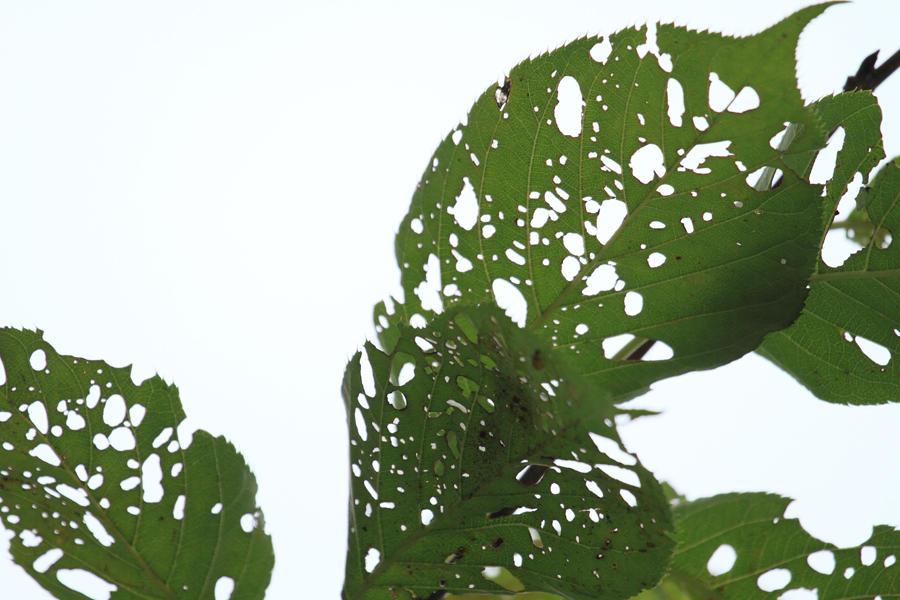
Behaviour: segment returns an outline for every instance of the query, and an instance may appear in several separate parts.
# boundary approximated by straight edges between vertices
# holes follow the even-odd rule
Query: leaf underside
[[[198,430],[186,450],[173,433],[185,416],[175,387],[154,376],[136,387],[127,368],[112,368],[104,362],[58,355],[39,332],[0,329],[0,355],[7,379],[0,389],[0,509],[4,526],[15,534],[10,548],[14,561],[57,598],[77,600],[86,597],[66,584],[79,569],[95,575],[100,586],[113,590],[111,599],[212,599],[218,579],[229,576],[235,583],[231,599],[262,599],[275,561],[271,539],[264,531],[263,515],[255,503],[256,481],[240,454],[224,439]],[[155,471],[160,485],[153,485]]]
[[[360,372],[362,355],[353,357],[345,375],[343,390],[350,431],[352,464],[349,549],[343,598],[348,599],[428,598],[435,594],[494,594],[517,590],[552,592],[565,598],[627,598],[657,582],[665,569],[672,546],[667,503],[661,486],[633,456],[621,451],[613,418],[620,412],[560,366],[554,353],[495,309],[467,307],[446,312],[422,331],[402,326],[393,353],[387,356],[369,343],[364,348],[375,380],[367,395]],[[513,578],[506,588],[491,578],[491,568],[505,568]],[[398,386],[391,382],[392,370],[413,378]],[[615,448],[617,460],[599,450],[602,442]],[[406,375],[398,363],[415,365]]]
[[[800,124],[802,133],[789,150],[804,156],[826,142],[816,113],[802,104],[793,70],[796,41],[803,27],[828,5],[807,8],[759,35],[738,39],[666,25],[657,27],[657,54],[648,53],[647,32],[630,28],[609,37],[582,39],[516,66],[510,73],[508,89],[488,89],[474,105],[466,122],[441,143],[417,188],[395,241],[402,277],[403,301],[375,307],[382,346],[390,350],[396,338],[395,323],[423,323],[454,303],[497,302],[501,287],[509,288],[527,313],[522,322],[563,353],[605,398],[619,402],[644,392],[653,381],[693,370],[714,368],[755,349],[767,333],[789,326],[800,312],[825,225],[820,189],[797,177],[771,143],[787,122]],[[615,360],[602,343],[623,334],[661,341],[674,353],[663,360]],[[556,113],[560,89],[574,82],[582,97],[580,131],[562,133]],[[718,80],[740,95],[758,94],[758,107],[747,109],[732,103],[711,109],[710,90]],[[784,182],[773,191],[755,191],[756,172],[766,165],[784,170]],[[627,206],[627,217],[607,241],[601,230],[616,201]],[[695,151],[727,143],[727,149],[697,165],[687,159]],[[668,107],[679,86],[684,112]],[[612,49],[605,61],[596,53],[607,41]],[[660,162],[655,173],[645,168],[654,153]],[[623,309],[639,295],[643,308]],[[478,204],[465,214],[466,202]]]
[[[888,248],[882,248],[883,236],[873,235],[866,245],[838,268],[830,268],[820,259],[811,280],[811,291],[802,314],[790,328],[770,334],[758,350],[760,354],[784,369],[821,399],[842,404],[877,404],[900,401],[900,293],[900,245],[893,243]],[[845,128],[844,145],[838,153],[834,178],[827,185],[827,198],[832,210],[827,214],[829,222],[850,181],[859,173],[870,186],[860,192],[874,230],[894,235],[900,232],[900,164],[895,160],[885,164],[871,182],[867,181],[869,173],[884,156],[880,132],[881,112],[874,96],[868,93],[851,93],[823,99],[816,104],[828,129]],[[867,340],[879,344],[887,353],[878,363],[863,352]],[[807,157],[804,171],[811,171],[812,161]]]
[[[900,594],[900,568],[896,558],[900,553],[900,533],[888,526],[876,526],[868,541],[857,547],[841,549],[810,536],[796,519],[784,519],[784,513],[791,499],[770,494],[750,493],[722,495],[681,504],[673,509],[679,541],[673,557],[672,569],[666,580],[669,589],[678,589],[680,593],[667,597],[680,598],[734,600],[775,599],[791,589],[817,590],[819,600],[832,600],[856,598],[892,598]],[[715,552],[723,545],[731,546],[736,556],[730,569],[713,577],[707,565]]]

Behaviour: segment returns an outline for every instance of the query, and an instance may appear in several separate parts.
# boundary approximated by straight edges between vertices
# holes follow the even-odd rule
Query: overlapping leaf
[[[877,404],[900,400],[900,368],[896,359],[900,354],[900,245],[894,244],[884,248],[887,237],[900,232],[900,164],[895,160],[883,166],[868,188],[861,191],[862,202],[858,202],[868,214],[874,231],[866,246],[837,268],[830,268],[820,259],[811,280],[811,292],[800,318],[788,329],[769,335],[759,350],[761,354],[790,373],[821,399],[848,404]],[[855,174],[861,173],[865,181],[871,169],[884,157],[880,133],[881,112],[874,97],[867,93],[852,93],[824,99],[818,103],[828,128],[844,127],[844,144],[838,155],[834,178],[827,186],[829,203],[835,207]],[[871,342],[883,347],[879,356],[878,349]]]
[[[10,545],[14,561],[59,599],[84,599],[79,587],[89,580],[94,594],[100,589],[113,590],[111,599],[212,599],[221,577],[233,579],[233,598],[264,598],[274,562],[272,543],[255,500],[255,477],[229,442],[197,430],[189,447],[184,449],[173,431],[185,416],[175,388],[155,376],[136,387],[130,378],[130,368],[114,368],[102,362],[58,355],[42,338],[41,332],[1,329],[0,354],[6,377],[0,391],[0,509],[4,526],[16,534]]]
[[[343,388],[350,430],[351,486],[349,550],[343,598],[349,599],[443,598],[445,594],[506,592],[496,575],[507,577],[507,589],[553,592],[567,598],[626,598],[656,583],[665,569],[672,546],[667,502],[660,484],[630,455],[621,451],[613,419],[618,412],[559,363],[554,354],[494,308],[470,307],[450,310],[422,330],[403,327],[390,356],[367,344],[365,350],[374,381],[367,391],[361,374],[362,358],[358,352],[347,368]],[[401,385],[391,384],[391,370],[400,374]]]
[[[765,165],[785,167],[771,142],[785,122],[800,123],[801,131],[790,151],[803,153],[825,145],[816,115],[802,105],[794,73],[794,49],[801,29],[827,5],[807,8],[757,36],[736,39],[664,25],[658,27],[656,56],[645,30],[629,29],[604,39],[582,39],[516,66],[510,73],[508,85],[486,91],[473,107],[466,122],[440,145],[417,189],[395,244],[406,299],[390,311],[382,304],[375,310],[385,347],[391,348],[390,322],[426,321],[454,302],[493,302],[505,292],[528,310],[524,323],[570,355],[569,359],[607,397],[618,401],[642,392],[653,380],[723,364],[757,347],[766,333],[789,326],[800,312],[824,224],[819,190],[786,170],[784,183],[773,191],[754,191],[755,173]],[[612,360],[611,338],[628,334],[664,342],[675,354],[666,360]],[[578,130],[560,129],[559,90],[567,86],[580,92],[583,103]],[[616,202],[627,207],[627,217],[607,241],[603,229]],[[739,95],[735,102],[718,104],[715,97],[724,84]],[[696,157],[719,149],[698,165]]]
[[[752,494],[727,494],[681,504],[673,510],[679,542],[673,557],[672,570],[667,578],[669,586],[679,591],[673,597],[749,600],[779,597],[788,590],[801,589],[816,590],[819,600],[839,600],[855,598],[892,598],[900,594],[900,566],[896,563],[900,550],[900,533],[888,526],[877,526],[870,539],[859,547],[840,549],[810,536],[796,519],[784,519],[784,512],[791,500],[776,495],[756,493]],[[710,562],[717,551],[720,556]]]

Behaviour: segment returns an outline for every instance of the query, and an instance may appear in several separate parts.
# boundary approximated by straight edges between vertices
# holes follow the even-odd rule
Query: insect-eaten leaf
[[[834,269],[820,259],[810,279],[810,294],[802,314],[792,326],[767,337],[758,352],[789,373],[821,399],[840,404],[878,404],[900,401],[900,380],[897,360],[900,355],[900,310],[897,299],[900,294],[900,245],[893,243],[892,235],[900,230],[900,211],[896,205],[900,192],[900,159],[894,159],[883,166],[867,187],[865,209],[872,234],[864,247]],[[835,175],[826,188],[830,207],[836,207],[851,181],[860,173],[865,184],[870,171],[884,156],[880,131],[881,112],[874,97],[869,92],[853,92],[822,99],[816,105],[827,128],[844,128],[844,145],[837,153]],[[812,170],[812,161],[808,160],[807,173]]]
[[[804,155],[826,143],[815,111],[805,106],[797,89],[794,52],[802,28],[828,5],[804,9],[761,34],[739,39],[667,25],[627,29],[606,38],[583,38],[512,68],[505,87],[491,86],[472,107],[465,125],[458,126],[438,147],[420,181],[396,239],[396,253],[401,270],[405,304],[377,313],[384,348],[392,347],[391,322],[422,324],[456,303],[498,303],[516,322],[535,331],[546,344],[570,355],[571,365],[589,376],[599,395],[620,402],[644,392],[653,381],[694,370],[714,368],[755,349],[767,333],[790,326],[801,310],[824,226],[820,189],[795,175],[777,141],[788,122],[799,132],[788,151]],[[624,335],[650,342],[644,350],[625,358],[606,356],[603,343]],[[783,172],[778,188],[760,191],[757,178]]]
[[[454,307],[421,330],[400,325],[392,354],[385,354],[370,343],[350,361],[342,387],[350,431],[351,488],[349,548],[343,598],[348,599],[442,597],[446,594],[494,594],[514,590],[550,592],[568,598],[627,598],[656,583],[663,573],[672,547],[669,511],[663,488],[634,456],[624,451],[614,425],[620,411],[602,399],[533,335],[517,327],[496,307]],[[414,362],[414,372],[400,385],[392,367],[398,355]],[[361,361],[369,361],[373,382],[362,379]],[[401,409],[390,399],[398,393],[406,399]]]
[[[84,599],[80,590],[90,589],[93,598],[213,599],[216,586],[233,588],[232,597],[263,597],[275,562],[271,538],[264,531],[263,514],[256,504],[256,480],[240,454],[223,437],[215,438],[203,430],[193,432],[192,441],[175,433],[185,417],[176,388],[155,376],[135,386],[129,368],[114,368],[103,362],[59,355],[42,338],[42,332],[0,328],[0,357],[6,382],[0,385],[0,510],[4,526],[15,534],[10,547],[13,559],[55,597],[65,600]]]
[[[672,570],[665,580],[683,591],[665,597],[674,598],[712,598],[749,600],[792,596],[791,590],[815,591],[819,600],[890,597],[897,593],[896,584],[898,570],[897,557],[900,553],[900,534],[889,526],[877,526],[869,540],[855,548],[839,548],[810,536],[795,518],[785,518],[785,511],[792,499],[764,493],[726,494],[679,504],[673,508],[679,544],[673,556]]]

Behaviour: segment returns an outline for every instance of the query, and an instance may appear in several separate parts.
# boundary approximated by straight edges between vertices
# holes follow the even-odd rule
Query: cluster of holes
[[[846,342],[854,343],[862,353],[871,361],[880,367],[881,372],[885,372],[885,367],[892,361],[892,354],[890,350],[884,346],[871,340],[858,335],[855,336],[850,333],[845,331],[842,336]],[[900,337],[900,331],[894,327],[893,334]]]
[[[718,577],[730,572],[736,563],[737,553],[733,546],[727,543],[719,545],[710,557],[707,563],[707,570],[711,576]],[[766,571],[758,576],[757,585],[763,592],[774,592],[786,588],[792,580],[792,572],[786,568],[774,568]],[[806,559],[807,563],[812,570],[822,575],[831,576],[834,572],[837,564],[834,552],[830,550],[819,550],[809,554]],[[876,548],[872,546],[864,546],[860,548],[859,561],[862,568],[874,565],[879,556]],[[852,579],[857,569],[853,567],[846,567],[842,573],[843,579]],[[882,560],[883,567],[888,568],[896,563],[896,556],[892,554]],[[798,588],[789,592],[799,592],[805,588]],[[772,524],[776,524],[781,520],[777,517]]]
[[[484,335],[477,345],[461,322],[465,317],[461,315],[447,325],[454,334],[421,334],[414,339],[426,355],[413,374],[413,380],[422,372],[460,392],[446,401],[445,408],[429,404],[433,394],[427,394],[423,401],[427,418],[442,418],[435,439],[426,442],[422,448],[392,444],[395,449],[388,454],[389,433],[401,436],[403,413],[388,413],[376,420],[372,405],[378,390],[368,357],[373,350],[369,345],[360,360],[363,391],[357,394],[355,411],[360,421],[350,444],[355,448],[351,465],[353,477],[362,483],[364,497],[354,497],[359,525],[380,509],[393,510],[406,490],[401,478],[395,494],[393,487],[376,489],[374,475],[386,471],[419,479],[424,474],[426,479],[424,503],[418,507],[418,522],[393,524],[403,531],[431,526],[459,492],[459,485],[469,474],[460,471],[461,448],[466,436],[479,435],[481,439],[494,438],[489,415],[499,408],[492,400],[481,398],[479,384],[460,375],[454,380],[441,374],[440,365],[446,361],[463,364],[473,359],[492,370],[500,363],[530,363],[535,373],[545,369],[537,354],[529,360],[524,356],[510,357],[499,339]],[[612,439],[592,432],[590,436],[600,454],[582,448],[568,457],[552,459],[547,464],[531,464],[524,460],[517,476],[519,483],[533,494],[533,500],[514,506],[501,506],[484,516],[490,520],[536,513],[534,526],[529,528],[530,548],[514,548],[512,566],[521,567],[529,561],[553,551],[553,541],[560,536],[578,541],[595,525],[610,518],[609,511],[626,511],[639,505],[641,479],[633,469],[638,460]],[[522,374],[521,384],[535,386],[531,391],[541,401],[547,402],[565,388],[564,382],[552,378],[537,385]],[[515,578],[503,567],[488,567],[482,574],[512,591],[519,589]],[[383,558],[379,547],[369,545],[364,560],[366,571],[373,572]],[[509,547],[509,540],[497,535],[479,542],[485,552]],[[617,541],[618,527],[611,525],[604,550],[630,550]],[[473,548],[449,548],[445,564],[461,562]],[[520,401],[514,392],[504,406],[513,412]],[[576,330],[584,335],[589,329],[583,323]],[[580,503],[574,499],[575,494],[583,496]],[[551,514],[540,519],[542,510]],[[563,489],[577,485],[576,490]]]
[[[54,467],[59,467],[66,458],[58,454],[53,445],[54,438],[61,438],[69,431],[81,431],[87,427],[88,411],[101,409],[103,423],[112,430],[108,433],[97,432],[90,441],[101,452],[111,448],[121,453],[136,450],[134,430],[142,424],[147,410],[138,402],[129,406],[121,394],[114,392],[101,366],[92,376],[88,393],[84,398],[58,400],[55,408],[65,423],[52,425],[44,398],[20,404],[18,417],[31,424],[24,437],[29,446],[38,441],[27,453]],[[92,495],[101,509],[110,510],[111,502],[103,493],[113,485],[127,492],[140,487],[142,504],[160,503],[164,496],[162,461],[159,453],[152,452],[141,462],[131,457],[125,464],[134,474],[126,473],[122,480],[109,481],[102,465],[96,465],[91,473],[83,463],[74,466],[74,486],[42,473],[41,465],[19,473],[11,466],[0,469],[8,487],[19,480],[24,491],[42,491],[45,500],[59,503],[62,508],[70,501],[82,508],[90,508]],[[87,509],[79,521],[70,520],[58,511],[42,511],[42,519],[59,521],[50,525],[53,536],[58,538],[61,526],[77,530],[83,526],[101,546],[111,547],[116,541],[98,517]],[[108,598],[118,587],[83,569],[58,569],[55,576],[65,586],[93,598]],[[190,433],[179,426],[179,440],[171,440],[175,428],[166,427],[151,444],[155,450],[165,445],[170,454],[188,447],[191,441]],[[66,554],[62,548],[49,548],[34,561],[33,569],[44,574]],[[1,504],[0,512],[7,525],[13,527],[21,522],[20,513],[30,509],[19,504]],[[39,547],[46,542],[39,529],[22,529],[18,535],[23,545],[30,548]],[[39,348],[29,356],[29,365],[38,373],[49,375],[47,352]],[[234,587],[234,581],[224,576],[216,584],[216,599],[228,599]],[[258,526],[258,514],[247,513],[240,518],[241,528],[248,533]],[[174,519],[184,519],[185,495],[176,498],[173,514]],[[85,370],[94,369],[90,360],[72,359],[74,368]],[[43,392],[30,385],[26,391],[12,385],[10,392],[25,392],[40,396]],[[171,477],[178,477],[183,469],[183,462],[176,462],[170,470]],[[7,411],[0,411],[0,422],[5,422],[16,416]],[[17,447],[8,440],[1,445],[4,451],[13,451]],[[140,514],[139,506],[127,506],[126,510],[131,516]],[[220,502],[211,508],[216,515],[223,509]],[[6,373],[0,361],[0,376],[5,384]],[[85,543],[80,536],[72,541],[79,546]],[[35,505],[31,505],[30,510],[41,510]],[[111,392],[104,398],[104,388]]]

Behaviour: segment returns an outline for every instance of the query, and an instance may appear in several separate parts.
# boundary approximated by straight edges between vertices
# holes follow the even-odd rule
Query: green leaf
[[[810,536],[796,519],[784,519],[784,512],[791,499],[769,494],[752,493],[748,494],[727,494],[680,504],[673,509],[679,541],[673,559],[673,568],[667,580],[675,582],[689,597],[744,600],[777,598],[788,590],[800,589],[817,590],[819,600],[896,597],[900,591],[897,557],[900,552],[900,533],[888,526],[875,527],[872,536],[859,547],[841,549]],[[730,546],[736,556],[731,568],[714,576],[710,574],[710,560],[722,545]]]
[[[367,394],[361,371],[363,358],[360,352],[349,363],[342,390],[350,428],[351,488],[349,549],[343,598],[348,599],[444,598],[444,594],[494,594],[521,590],[550,592],[566,598],[626,598],[656,583],[664,572],[672,546],[668,506],[662,487],[633,456],[622,451],[613,420],[619,412],[559,362],[555,351],[540,344],[533,335],[516,327],[497,308],[465,307],[449,311],[421,330],[401,326],[394,351],[388,356],[369,343],[364,347],[374,380]],[[391,372],[399,372],[403,385],[393,385]],[[415,365],[404,370],[397,362]]]
[[[229,576],[235,583],[231,599],[263,598],[275,560],[270,537],[264,531],[263,517],[255,502],[256,480],[240,455],[226,439],[197,430],[187,450],[173,433],[185,416],[175,388],[156,376],[137,386],[131,381],[130,368],[113,368],[103,362],[58,355],[42,338],[41,332],[0,329],[0,355],[7,379],[0,389],[0,513],[5,527],[16,534],[11,543],[12,559],[60,600],[85,598],[66,584],[82,570],[100,578],[105,589],[115,589],[111,599],[212,599],[218,579]]]
[[[900,246],[893,244],[885,248],[885,233],[900,232],[900,166],[896,159],[880,169],[866,193],[866,210],[873,230],[883,232],[869,239],[868,244],[836,269],[819,260],[816,272],[810,279],[811,291],[801,316],[790,328],[769,335],[757,351],[792,375],[818,397],[831,402],[846,404],[880,404],[900,400],[900,370],[896,358],[900,352]],[[881,114],[874,97],[867,93],[840,94],[820,101],[823,117],[829,127],[843,126],[846,132],[844,146],[838,154],[834,180],[828,186],[829,202],[835,207],[857,171],[866,175],[884,157],[879,129]]]
[[[767,333],[790,326],[802,307],[824,225],[819,189],[792,174],[770,142],[791,121],[801,129],[790,150],[804,154],[825,145],[817,114],[802,105],[793,68],[795,46],[802,28],[828,5],[806,8],[759,35],[738,39],[661,24],[657,31],[660,58],[648,53],[647,32],[630,28],[608,38],[584,38],[516,66],[510,73],[508,89],[488,89],[474,105],[466,122],[440,144],[419,184],[395,242],[405,298],[391,313],[380,306],[382,344],[390,348],[390,319],[420,324],[454,303],[497,302],[503,287],[527,309],[522,322],[569,355],[573,365],[607,398],[618,402],[644,392],[652,381],[693,370],[713,368],[756,348]],[[760,106],[737,113],[738,105],[709,107],[711,79],[722,82],[745,98],[756,92]],[[662,354],[638,360],[633,352],[616,356],[610,345],[627,335],[661,342]],[[755,191],[756,173],[766,165],[786,170],[784,183],[773,191]],[[566,87],[580,95],[584,106],[575,101],[576,125],[561,125],[557,109]],[[627,208],[627,216],[608,240],[602,230],[616,206]],[[699,165],[687,161],[708,143],[728,148]],[[668,107],[669,95],[683,97],[684,115]],[[656,153],[660,162],[656,173],[646,167]],[[608,41],[612,51],[606,59],[597,54]],[[662,342],[675,353],[668,359]]]

